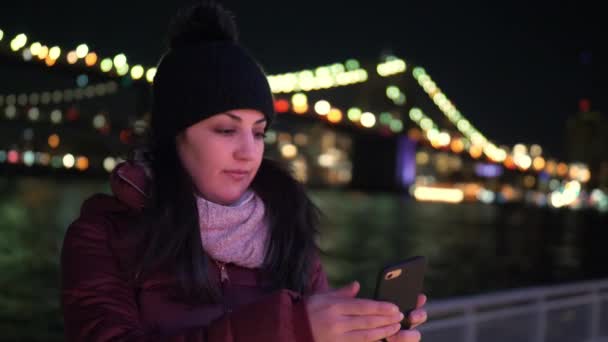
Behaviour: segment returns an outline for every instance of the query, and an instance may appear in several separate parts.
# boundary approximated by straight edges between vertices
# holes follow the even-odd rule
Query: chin
[[[234,203],[239,200],[246,190],[244,189],[241,191],[235,192],[237,193],[232,192],[228,194],[218,195],[218,199],[222,205],[230,205]]]

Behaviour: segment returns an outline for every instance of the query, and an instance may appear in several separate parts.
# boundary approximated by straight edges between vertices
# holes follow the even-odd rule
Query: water
[[[332,286],[339,286],[356,279],[362,284],[361,297],[371,297],[376,276],[382,265],[414,255],[427,255],[429,267],[425,281],[425,292],[433,299],[527,286],[558,283],[606,276],[608,271],[601,263],[608,255],[608,250],[604,246],[608,232],[608,215],[601,216],[594,212],[555,211],[517,206],[497,206],[477,204],[455,205],[420,203],[396,194],[368,194],[350,191],[311,190],[312,198],[326,214],[320,244],[326,252],[323,261]],[[83,200],[95,192],[109,192],[109,186],[103,181],[61,180],[26,178],[2,178],[0,182],[0,321],[1,340],[63,340],[58,293],[59,283],[59,254],[65,229],[76,216]]]

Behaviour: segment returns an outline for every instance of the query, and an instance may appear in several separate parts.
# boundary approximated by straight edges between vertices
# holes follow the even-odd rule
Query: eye
[[[263,132],[257,132],[256,134],[255,132],[255,137],[258,139],[264,139],[266,136],[267,135]]]
[[[216,129],[215,132],[222,135],[231,135],[236,131],[233,129]]]

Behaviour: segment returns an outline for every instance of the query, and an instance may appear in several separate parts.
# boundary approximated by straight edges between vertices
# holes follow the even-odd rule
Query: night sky
[[[591,99],[593,109],[606,113],[607,76],[606,57],[605,20],[597,5],[579,1],[572,5],[487,2],[482,6],[452,1],[371,1],[349,2],[327,1],[239,1],[225,0],[225,4],[235,13],[240,29],[242,43],[254,53],[269,73],[287,72],[357,58],[363,61],[377,61],[381,53],[391,51],[411,64],[422,65],[466,117],[489,138],[501,144],[539,143],[552,155],[563,157],[565,120],[577,112],[579,100],[584,97]],[[181,6],[192,1],[3,1],[0,13],[0,29],[5,30],[5,39],[23,32],[44,43],[73,49],[82,42],[106,57],[123,51],[131,62],[154,66],[163,51],[165,33],[171,15]]]

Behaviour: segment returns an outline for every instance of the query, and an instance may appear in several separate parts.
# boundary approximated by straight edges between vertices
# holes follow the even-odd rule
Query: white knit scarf
[[[219,204],[209,201],[198,195],[196,195],[199,218],[199,224],[202,242],[205,251],[215,260],[226,263],[232,263],[249,268],[259,268],[264,260],[269,232],[267,219],[265,215],[265,207],[261,198],[251,190],[247,190],[236,203],[228,206]]]

